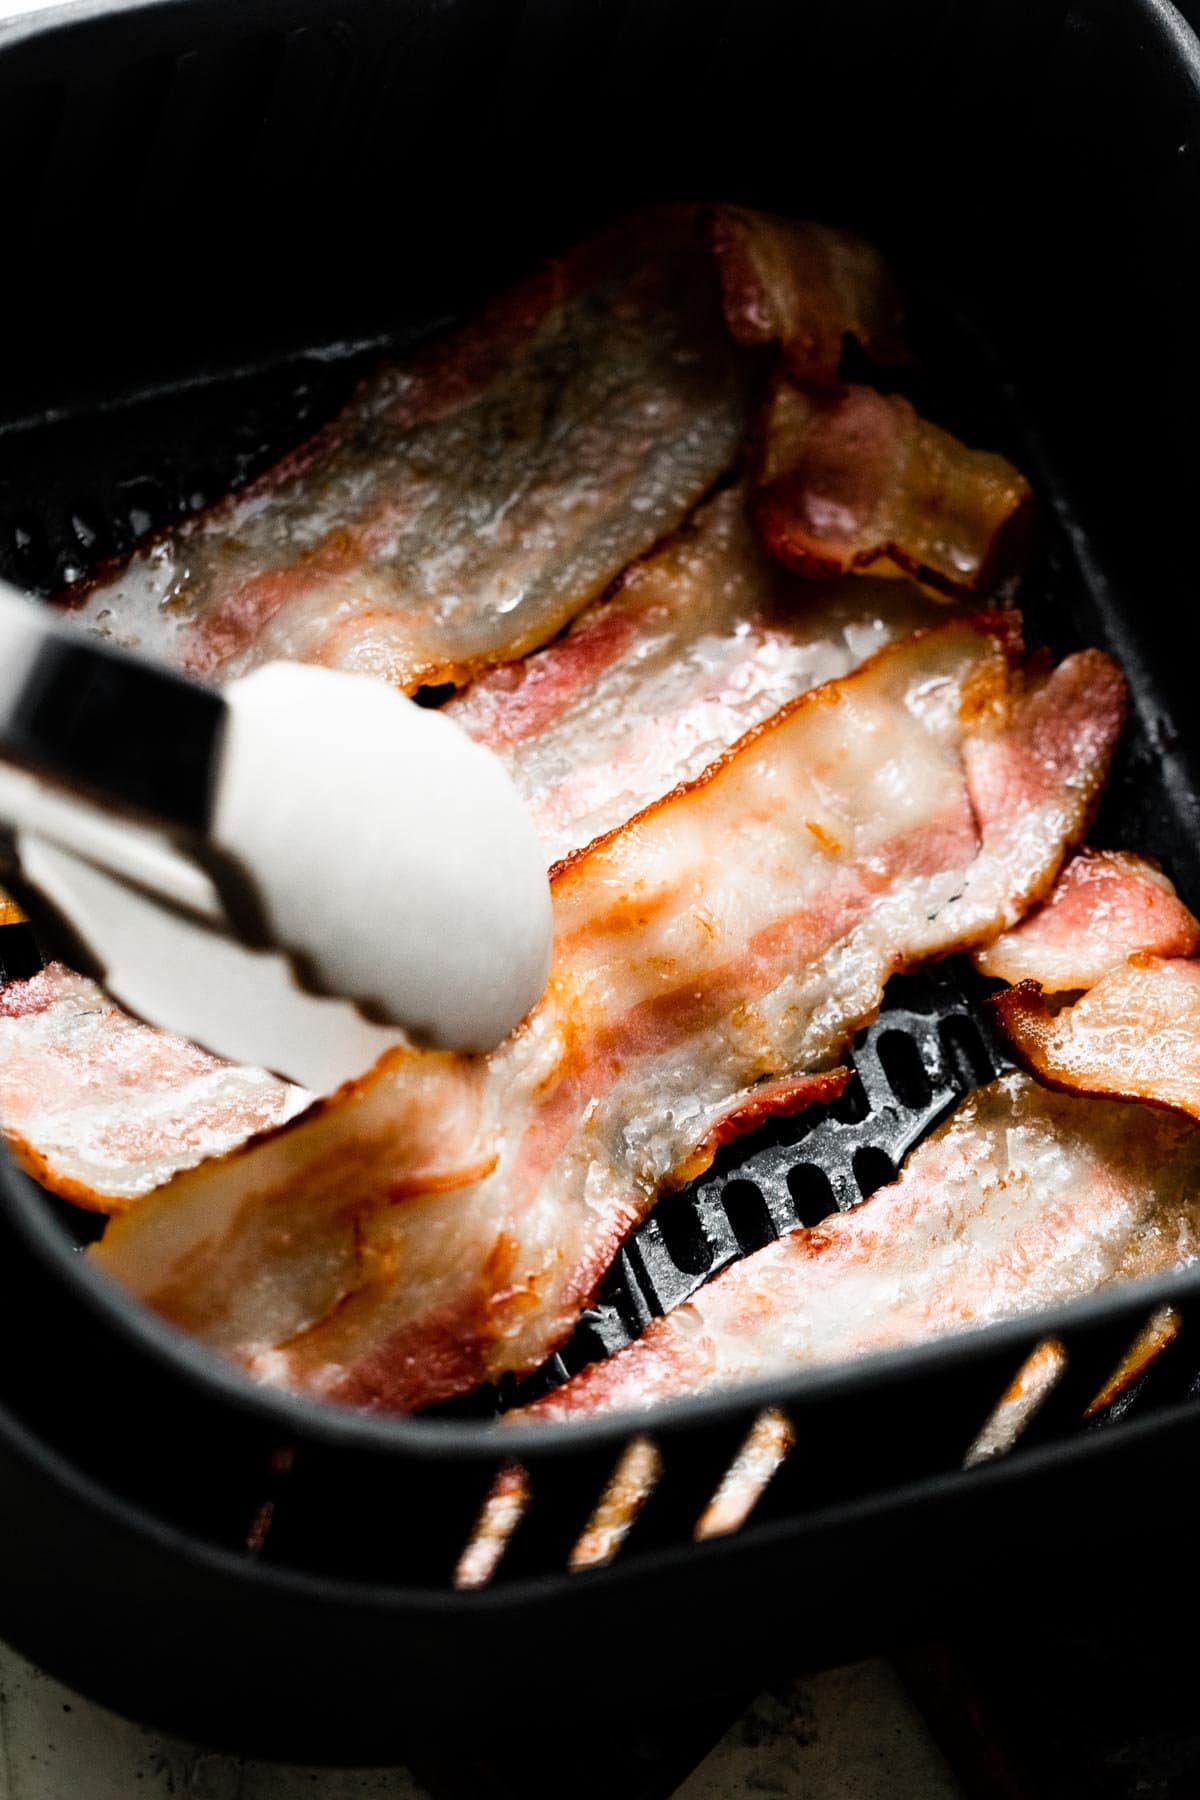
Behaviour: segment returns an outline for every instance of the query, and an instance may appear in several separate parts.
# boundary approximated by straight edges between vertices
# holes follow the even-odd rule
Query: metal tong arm
[[[207,842],[218,753],[227,713],[220,693],[69,629],[44,609],[0,584],[0,826],[50,839],[187,912],[229,929],[230,908]]]

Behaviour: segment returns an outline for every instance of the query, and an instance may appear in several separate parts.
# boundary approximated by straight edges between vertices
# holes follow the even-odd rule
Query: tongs
[[[549,969],[550,913],[545,861],[526,808],[498,759],[445,718],[366,676],[296,664],[274,664],[214,689],[89,636],[13,591],[0,586],[0,819],[9,879],[34,920],[67,940],[73,965],[97,976],[127,1009],[231,1059],[268,1068],[318,1092],[329,1092],[400,1043],[479,1052],[496,1044],[538,999]]]

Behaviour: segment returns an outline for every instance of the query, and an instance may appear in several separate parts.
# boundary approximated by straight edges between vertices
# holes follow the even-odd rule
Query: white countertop
[[[139,1728],[77,1697],[0,1644],[0,1800],[434,1800],[404,1768],[368,1772],[275,1766],[204,1752]],[[758,1800],[962,1800],[961,1792],[892,1669],[885,1662],[864,1662],[781,1687],[760,1697],[676,1793],[676,1800],[730,1800],[737,1795]]]

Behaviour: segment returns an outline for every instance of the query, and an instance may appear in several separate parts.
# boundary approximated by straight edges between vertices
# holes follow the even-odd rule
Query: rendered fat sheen
[[[1149,1109],[1051,1093],[1024,1075],[1010,1075],[971,1095],[909,1160],[897,1181],[851,1211],[790,1235],[724,1272],[687,1305],[654,1322],[639,1341],[513,1417],[550,1421],[628,1408],[906,1343],[1064,1301],[1119,1278],[1165,1272],[1196,1255],[1200,1245],[1200,1130]],[[1160,870],[1128,853],[1084,851],[1071,860],[1041,908],[975,956],[985,974],[1041,982],[1046,991],[1092,987],[1081,1031],[1073,1006],[1053,1017],[1027,986],[999,996],[1000,1015],[1018,1048],[1030,1055],[1030,1019],[1077,1048],[1073,1083],[1102,1092],[1139,1092],[1186,1111],[1200,1035],[1198,964],[1149,958],[1154,949],[1194,950],[1200,929]],[[1042,1391],[1030,1374],[991,1428],[1018,1426],[1012,1411]],[[1109,1386],[1118,1393],[1145,1359],[1140,1349]],[[1167,1342],[1161,1331],[1149,1334],[1145,1357]],[[1059,1362],[1048,1353],[1040,1365],[1047,1380]]]
[[[1124,716],[1124,683],[1107,657],[1087,651],[1026,686],[1011,618],[948,624],[881,652],[855,674],[805,696],[748,737],[719,767],[559,868],[553,885],[556,940],[549,990],[526,1022],[489,1058],[401,1054],[273,1138],[173,1182],[113,1225],[95,1255],[101,1265],[167,1316],[267,1379],[356,1403],[410,1410],[537,1363],[567,1335],[623,1239],[665,1185],[703,1169],[719,1142],[765,1117],[837,1091],[827,1072],[854,1031],[873,1016],[893,970],[988,939],[1043,894],[1086,826]]]
[[[1170,880],[1155,865],[1127,852],[1085,851],[1072,860],[1044,904],[1020,924],[975,954],[976,965],[983,974],[1014,984],[1033,980],[1046,994],[1088,989],[1135,953],[1185,959],[1200,950],[1200,925],[1180,900]]]

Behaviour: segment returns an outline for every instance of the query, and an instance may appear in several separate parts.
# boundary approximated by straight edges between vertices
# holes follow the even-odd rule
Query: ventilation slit
[[[724,1208],[740,1249],[744,1253],[749,1253],[773,1241],[777,1234],[768,1205],[760,1189],[751,1181],[739,1179],[727,1182],[722,1195]]]
[[[853,1173],[862,1196],[865,1200],[879,1188],[895,1180],[896,1176],[895,1166],[887,1153],[875,1146],[865,1146],[857,1150],[853,1158]]]
[[[829,1176],[815,1164],[802,1163],[787,1171],[787,1186],[801,1224],[809,1227],[828,1217],[838,1209]]]
[[[879,1058],[894,1096],[901,1105],[914,1112],[923,1111],[931,1099],[932,1087],[916,1045],[907,1033],[897,1030],[882,1032],[878,1045]]]

